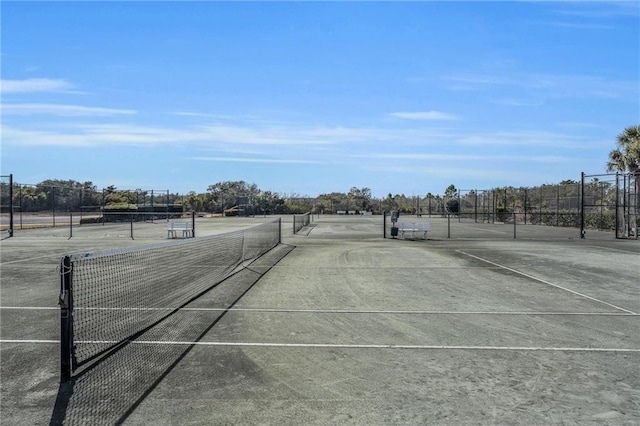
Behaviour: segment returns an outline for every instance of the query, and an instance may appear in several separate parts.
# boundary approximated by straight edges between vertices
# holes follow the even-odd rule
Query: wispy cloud
[[[426,111],[422,112],[398,112],[390,113],[389,115],[396,118],[411,120],[456,120],[459,118],[457,116],[437,111]]]
[[[91,107],[76,105],[50,104],[40,103],[25,103],[23,104],[1,104],[1,110],[4,115],[52,115],[72,117],[75,116],[98,116],[123,115],[129,115],[136,114],[136,110],[124,109],[118,109],[95,107]]]
[[[544,104],[544,102],[540,100],[515,99],[502,98],[504,99],[496,99],[490,102],[493,104],[510,106],[525,107],[540,106]]]
[[[0,80],[0,91],[3,93],[23,93],[46,92],[62,92],[67,91],[73,88],[73,85],[65,80],[61,79],[35,78],[23,80]]]
[[[456,141],[462,145],[478,147],[482,146],[489,147],[522,147],[526,146],[531,147],[545,147],[585,149],[598,141],[561,133],[542,131],[516,131],[512,132],[498,132],[486,134],[473,134],[459,138]]]
[[[216,157],[198,156],[189,158],[187,159],[198,161],[216,162],[253,163],[280,164],[321,164],[325,162],[319,161],[299,159],[283,159],[263,158],[241,157]]]
[[[552,22],[541,22],[542,25],[559,28],[574,29],[597,30],[611,30],[615,28],[614,26],[602,24],[591,23],[573,22],[568,22],[554,21]]]
[[[455,91],[470,91],[493,90],[500,86],[505,88],[521,90],[527,94],[535,94],[536,98],[575,98],[580,99],[587,98],[604,99],[632,98],[636,100],[640,93],[640,87],[637,81],[627,80],[613,80],[598,76],[586,75],[571,75],[536,73],[529,73],[523,72],[498,75],[468,74],[451,75],[441,78],[446,88]]]
[[[475,154],[471,155],[465,154],[440,154],[418,153],[385,153],[383,154],[377,154],[359,155],[353,157],[362,158],[411,161],[452,161],[485,162],[495,161],[508,162],[521,161],[523,156],[515,155],[491,155]],[[568,160],[570,158],[559,156],[545,155],[547,156],[527,156],[527,161],[543,163],[560,163]]]
[[[640,9],[640,4],[636,1],[618,0],[612,1],[580,1],[566,2],[560,3],[565,9],[556,9],[556,13],[561,15],[592,19],[614,18],[627,17],[637,19]]]

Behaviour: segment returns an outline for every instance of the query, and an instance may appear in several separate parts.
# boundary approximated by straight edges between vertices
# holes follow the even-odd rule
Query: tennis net
[[[61,381],[68,381],[75,370],[149,329],[206,292],[229,276],[246,262],[254,260],[280,243],[281,224],[279,219],[243,230],[190,240],[64,256],[61,261],[61,288],[59,302],[61,309]]]

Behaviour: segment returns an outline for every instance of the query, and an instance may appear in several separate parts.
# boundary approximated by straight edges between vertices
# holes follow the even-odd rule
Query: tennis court
[[[611,234],[592,232],[583,240],[574,231],[545,227],[518,228],[516,240],[509,224],[462,223],[441,218],[414,219],[431,223],[428,240],[383,239],[382,217],[321,216],[298,234],[292,234],[292,218],[283,218],[281,244],[241,269],[183,308],[109,354],[75,372],[70,382],[60,384],[60,355],[59,262],[62,255],[156,242],[167,234],[163,226],[135,241],[117,232],[67,240],[45,231],[26,231],[2,242],[1,340],[2,418],[8,424],[317,424],[640,424],[640,290],[639,279],[640,241],[614,239]],[[255,226],[271,218],[198,219],[196,238]]]

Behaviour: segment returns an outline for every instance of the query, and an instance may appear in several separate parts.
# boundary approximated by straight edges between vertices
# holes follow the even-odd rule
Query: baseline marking
[[[514,269],[468,253],[461,250],[454,250],[457,252],[500,268],[542,283],[562,290],[579,296],[614,308],[627,313],[637,315],[636,313],[627,309],[618,306],[587,295],[550,282]]]

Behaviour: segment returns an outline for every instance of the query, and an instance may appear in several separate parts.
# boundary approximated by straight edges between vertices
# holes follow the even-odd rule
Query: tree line
[[[186,194],[173,193],[169,191],[125,190],[118,189],[113,185],[100,190],[90,181],[82,182],[71,180],[49,179],[33,185],[14,183],[13,194],[14,209],[26,212],[51,211],[76,211],[111,208],[135,208],[141,206],[182,206],[183,211],[194,211],[215,214],[237,214],[241,212],[252,214],[290,214],[311,212],[318,213],[334,213],[338,211],[382,213],[392,211],[408,214],[421,214],[456,213],[460,212],[461,193],[453,184],[445,188],[442,196],[429,193],[423,196],[407,196],[403,194],[392,194],[379,198],[373,197],[369,187],[353,187],[347,192],[324,193],[314,197],[307,197],[294,194],[281,194],[273,191],[260,189],[256,184],[243,181],[224,181],[209,185],[205,193],[192,191]],[[627,127],[617,138],[616,148],[610,152],[606,171],[628,173],[636,180],[640,172],[640,125]],[[7,181],[0,183],[1,205],[4,212],[9,204]],[[640,185],[635,184],[636,200],[640,204]],[[517,191],[514,187],[501,188],[505,194]],[[559,185],[574,184],[578,182],[567,180]],[[504,198],[505,205],[509,202]]]

